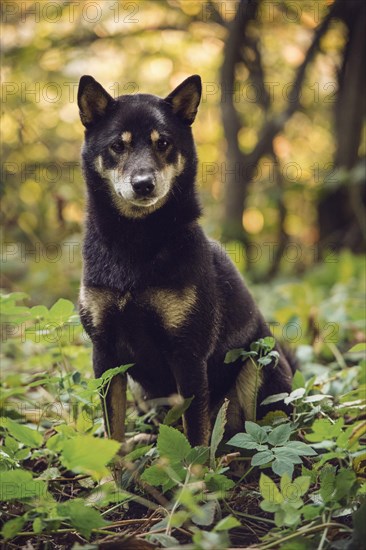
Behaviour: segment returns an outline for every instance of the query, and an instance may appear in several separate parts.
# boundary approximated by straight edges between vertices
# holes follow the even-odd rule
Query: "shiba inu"
[[[224,363],[226,353],[233,348],[248,348],[252,342],[271,333],[241,277],[219,244],[207,238],[197,221],[201,212],[195,186],[197,159],[191,128],[196,116],[201,96],[201,79],[196,75],[188,78],[165,98],[147,94],[125,95],[114,99],[90,76],[83,76],[80,81],[78,99],[81,120],[86,130],[82,155],[83,171],[87,186],[86,230],[83,250],[84,270],[80,298],[81,320],[93,343],[93,366],[97,378],[108,369],[132,362],[129,374],[145,400],[178,394],[185,398],[194,397],[182,420],[191,445],[205,445],[209,441],[212,417],[226,396],[229,400],[228,427],[231,432],[242,431],[244,420],[253,418],[254,400],[257,396],[257,413],[260,418],[272,407],[259,405],[266,396],[291,390],[292,368],[281,350],[277,366],[269,365],[262,370],[258,381],[252,363],[240,359],[231,364]],[[122,388],[116,376],[109,389],[107,405],[111,437],[122,439],[124,418],[120,405]]]

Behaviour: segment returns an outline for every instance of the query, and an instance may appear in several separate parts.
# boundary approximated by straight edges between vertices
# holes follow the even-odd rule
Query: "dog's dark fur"
[[[80,82],[78,97],[81,119],[86,129],[82,158],[88,192],[83,281],[80,296],[80,309],[83,325],[92,338],[94,370],[97,377],[110,368],[133,362],[129,375],[140,387],[145,399],[164,397],[178,392],[185,398],[195,396],[184,416],[184,427],[191,444],[208,444],[213,415],[225,398],[229,397],[228,426],[231,432],[243,430],[243,420],[252,418],[255,381],[255,372],[250,362],[223,363],[226,353],[233,348],[248,348],[252,342],[271,333],[237,271],[220,246],[206,237],[197,222],[200,212],[195,186],[197,159],[190,126],[195,118],[201,94],[201,82],[198,76],[189,77],[165,99],[143,94],[113,98],[90,76],[83,76]],[[258,404],[268,395],[290,390],[292,370],[281,350],[278,366],[264,368],[260,377]],[[112,437],[119,437],[121,416],[118,412],[119,389],[112,386],[108,403]],[[257,405],[257,416],[262,416],[271,408]]]

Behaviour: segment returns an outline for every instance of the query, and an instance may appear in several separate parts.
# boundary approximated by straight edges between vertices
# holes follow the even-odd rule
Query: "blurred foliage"
[[[9,290],[24,290],[31,293],[35,300],[50,304],[61,295],[75,300],[81,268],[81,233],[84,203],[84,185],[80,168],[80,149],[83,137],[76,101],[77,84],[81,74],[91,74],[115,96],[124,93],[149,92],[164,96],[188,75],[199,72],[203,81],[203,99],[194,129],[199,157],[198,183],[205,207],[204,224],[208,233],[219,239],[221,233],[222,203],[229,167],[225,162],[225,143],[220,117],[221,93],[218,76],[227,31],[221,23],[232,19],[237,2],[229,1],[212,3],[192,0],[138,1],[130,2],[26,2],[4,1],[1,8],[3,21],[2,42],[4,52],[1,69],[4,111],[2,125],[2,147],[3,157],[1,182],[5,231],[3,254],[3,287]],[[275,140],[275,151],[281,162],[285,182],[284,197],[287,212],[284,229],[302,250],[302,261],[292,263],[292,270],[307,267],[317,260],[316,202],[327,175],[331,186],[334,145],[331,125],[337,67],[345,40],[344,28],[334,23],[324,39],[323,50],[309,70],[302,94],[303,107],[286,125],[285,129]],[[275,110],[281,111],[286,101],[286,91],[296,68],[302,61],[314,29],[326,12],[328,1],[298,3],[294,14],[294,2],[261,3],[258,20],[266,82],[273,95]],[[263,157],[251,187],[247,206],[243,216],[243,226],[256,243],[271,242],[278,226],[277,192],[271,160]],[[245,125],[239,133],[240,146],[245,153],[254,146],[263,115],[244,66],[237,76],[238,86],[235,92],[236,108],[244,115]]]

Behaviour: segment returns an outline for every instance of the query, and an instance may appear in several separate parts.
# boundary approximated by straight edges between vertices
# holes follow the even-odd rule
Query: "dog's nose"
[[[153,176],[150,174],[142,174],[136,175],[132,178],[132,187],[135,193],[141,197],[145,197],[151,194],[151,193],[155,187]]]

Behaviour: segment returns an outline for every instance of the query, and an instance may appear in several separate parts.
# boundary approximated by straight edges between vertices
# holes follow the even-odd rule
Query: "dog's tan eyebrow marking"
[[[160,137],[160,135],[158,131],[154,129],[151,133],[150,138],[151,136],[151,141],[153,142],[157,141]]]
[[[132,139],[132,133],[128,131],[124,131],[121,135],[121,138],[123,142],[128,144],[131,143]]]

